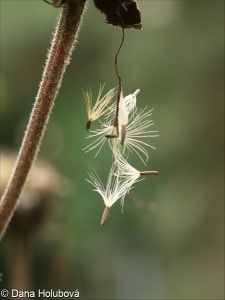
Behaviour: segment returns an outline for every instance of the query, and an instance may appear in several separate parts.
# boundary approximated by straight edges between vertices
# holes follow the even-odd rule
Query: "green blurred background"
[[[31,233],[28,244],[30,276],[29,290],[45,289],[80,290],[80,299],[224,299],[224,205],[223,198],[224,172],[224,102],[224,1],[149,1],[138,1],[142,16],[143,31],[126,30],[125,42],[119,57],[119,67],[122,78],[124,94],[130,94],[139,87],[138,106],[154,108],[154,130],[159,130],[159,136],[149,142],[158,149],[151,151],[147,169],[159,170],[161,174],[137,184],[126,200],[123,214],[119,202],[113,206],[104,229],[99,225],[104,206],[101,198],[85,180],[87,171],[96,170],[102,178],[106,177],[110,165],[111,155],[106,146],[96,159],[93,152],[86,154],[81,150],[90,142],[86,138],[85,125],[87,118],[82,89],[92,87],[93,95],[97,95],[100,83],[106,83],[105,92],[118,84],[114,69],[114,56],[121,39],[121,29],[104,23],[104,17],[89,0],[76,48],[62,83],[39,155],[47,160],[64,176],[70,180],[69,186],[62,187],[64,194],[53,199],[46,218],[39,228]],[[18,151],[39,84],[54,25],[60,11],[41,1],[6,1],[1,1],[1,147]],[[2,279],[1,287],[9,288],[11,284],[10,264],[12,249],[10,238],[6,233],[0,250]],[[145,169],[139,159],[135,155],[132,162],[137,169]]]

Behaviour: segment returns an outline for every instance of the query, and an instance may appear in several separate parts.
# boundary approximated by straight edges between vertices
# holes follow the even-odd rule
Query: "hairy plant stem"
[[[8,184],[5,190],[0,203],[0,238],[2,237],[9,223],[18,204],[19,198],[26,181],[28,175],[39,149],[54,102],[61,84],[62,78],[74,47],[81,23],[86,1],[87,0],[68,0],[63,7],[58,20],[51,45],[47,58],[41,82],[25,134],[22,143],[15,166]]]

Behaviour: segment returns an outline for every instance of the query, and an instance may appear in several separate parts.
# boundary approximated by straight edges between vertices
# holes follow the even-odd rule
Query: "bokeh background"
[[[159,131],[159,136],[149,142],[158,149],[151,151],[147,169],[160,170],[160,175],[147,179],[137,184],[126,200],[123,214],[118,201],[112,208],[106,224],[102,229],[100,221],[104,206],[99,194],[92,191],[92,186],[86,182],[87,172],[95,169],[105,182],[112,156],[106,146],[96,159],[93,152],[85,154],[82,150],[87,144],[85,126],[87,119],[82,89],[91,88],[96,97],[100,83],[106,83],[105,91],[117,85],[114,67],[114,56],[121,39],[121,29],[104,23],[104,17],[89,0],[77,45],[66,73],[39,154],[58,175],[57,187],[49,183],[49,192],[45,198],[37,187],[34,198],[42,197],[43,210],[33,213],[42,218],[17,216],[18,220],[12,223],[1,244],[0,257],[1,287],[33,290],[44,289],[79,290],[81,299],[224,299],[224,172],[224,1],[205,1],[142,0],[138,3],[142,14],[143,31],[126,30],[125,42],[119,57],[119,67],[122,78],[124,94],[130,94],[139,87],[138,106],[153,108],[154,129]],[[41,1],[1,1],[1,151],[18,151],[39,84],[54,25],[60,11]],[[134,154],[133,163],[137,169],[145,169],[140,161]],[[44,170],[36,178],[35,183],[43,182]]]

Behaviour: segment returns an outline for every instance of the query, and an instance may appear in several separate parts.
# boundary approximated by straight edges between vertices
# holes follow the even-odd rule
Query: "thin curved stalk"
[[[64,4],[57,23],[49,52],[47,58],[41,82],[25,134],[22,143],[15,166],[8,184],[5,190],[0,203],[0,238],[2,237],[12,217],[19,200],[20,195],[25,183],[30,170],[38,152],[54,103],[56,97],[67,65],[68,65],[71,54],[74,47],[81,23],[86,1],[87,0],[69,0]]]

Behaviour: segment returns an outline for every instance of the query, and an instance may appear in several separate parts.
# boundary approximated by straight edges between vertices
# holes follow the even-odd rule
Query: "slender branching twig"
[[[60,14],[46,62],[42,78],[39,89],[22,143],[15,166],[8,184],[2,197],[0,204],[0,238],[2,237],[13,215],[23,188],[30,170],[38,152],[54,102],[61,84],[62,78],[74,47],[81,23],[86,1],[87,0],[67,0],[63,6],[62,11]]]

